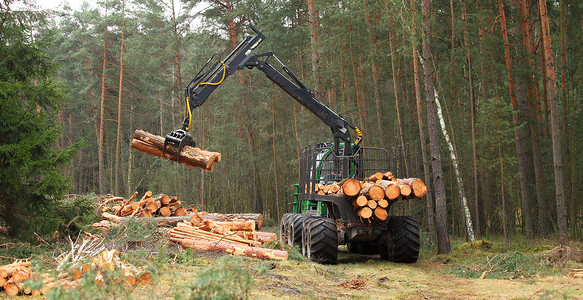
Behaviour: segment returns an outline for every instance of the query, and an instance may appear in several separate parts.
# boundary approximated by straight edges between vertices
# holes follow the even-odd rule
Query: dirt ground
[[[399,264],[381,261],[377,255],[363,255],[350,253],[342,246],[339,252],[339,263],[335,265],[320,265],[307,260],[290,260],[283,262],[266,262],[242,257],[244,265],[269,264],[269,271],[254,275],[254,287],[249,294],[250,299],[371,299],[583,299],[583,278],[569,278],[568,273],[548,276],[531,275],[513,279],[473,279],[458,276],[451,271],[452,266],[467,263],[454,257],[442,257],[421,253],[419,262],[412,264]],[[160,290],[173,289],[172,286],[179,285],[199,273],[202,267],[179,265],[165,272],[177,272],[182,276],[171,276],[175,279],[182,278],[171,282],[161,282]]]

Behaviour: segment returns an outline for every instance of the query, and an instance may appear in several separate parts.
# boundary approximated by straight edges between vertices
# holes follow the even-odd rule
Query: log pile
[[[159,217],[182,216],[186,216],[189,210],[181,206],[182,203],[178,197],[171,197],[165,194],[161,194],[155,197],[151,191],[147,191],[140,200],[134,200],[138,194],[136,191],[129,199],[126,200],[122,197],[115,197],[109,198],[99,204],[102,212],[107,213],[111,212],[118,217]]]
[[[427,188],[422,179],[416,178],[408,178],[400,179],[393,176],[392,172],[388,172],[382,173],[378,172],[370,176],[365,181],[360,181],[356,179],[347,179],[341,183],[334,183],[327,185],[316,183],[314,187],[317,194],[322,195],[331,195],[345,197],[350,200],[358,216],[363,219],[384,221],[388,216],[387,208],[394,202],[400,200],[419,198],[426,194]]]
[[[165,153],[163,152],[165,138],[161,136],[155,135],[139,129],[135,130],[132,142],[131,147],[141,152],[142,152],[172,160],[188,165],[198,167],[207,170],[212,171],[215,162],[221,162],[221,154],[217,152],[212,152],[189,146],[184,146],[181,152],[179,154],[177,147],[172,144],[167,145]]]
[[[216,221],[206,218],[195,212],[191,220],[181,222],[169,231],[170,240],[179,244],[186,248],[190,248],[201,251],[217,251],[239,256],[247,256],[262,259],[287,260],[289,252],[265,248],[259,248],[264,244],[277,239],[276,234],[272,233],[256,231],[256,222],[251,219],[239,221]]]
[[[8,265],[0,266],[0,286],[2,286],[7,295],[12,296],[17,295],[21,293],[29,295],[33,293],[32,289],[24,288],[23,281],[32,277],[31,262],[16,262]],[[35,295],[40,295],[40,291],[35,291]]]

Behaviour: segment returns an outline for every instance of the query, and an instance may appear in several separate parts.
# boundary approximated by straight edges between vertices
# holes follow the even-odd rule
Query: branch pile
[[[71,252],[64,253],[56,259],[60,262],[57,270],[65,268],[67,271],[60,273],[56,278],[52,278],[47,274],[39,275],[32,273],[31,262],[16,262],[8,265],[0,266],[0,283],[7,295],[14,296],[21,294],[34,296],[45,295],[50,290],[57,287],[70,288],[76,289],[81,285],[81,279],[89,273],[93,271],[95,276],[94,282],[99,285],[114,283],[123,284],[130,286],[143,286],[153,284],[153,280],[149,272],[146,272],[120,259],[116,250],[103,250],[99,252],[90,251],[86,245],[91,244],[88,239],[84,239],[82,244],[78,244],[72,248]],[[24,283],[27,279],[42,281],[42,286],[38,289],[31,289]],[[75,261],[76,258],[85,260],[86,262],[89,258],[91,262],[80,264],[80,260]],[[83,255],[87,250],[93,257]]]
[[[228,253],[232,255],[253,257],[262,259],[287,260],[289,252],[285,251],[264,248],[260,248],[263,244],[277,239],[276,234],[272,233],[256,231],[256,222],[251,219],[242,219],[234,221],[216,221],[206,218],[195,212],[191,220],[178,223],[169,233],[170,240],[179,244],[186,248],[190,248],[201,251],[215,251]]]
[[[212,171],[215,162],[221,162],[221,153],[206,151],[196,147],[184,146],[181,152],[179,154],[177,147],[172,144],[167,144],[165,154],[163,150],[165,138],[160,136],[149,133],[139,129],[135,130],[132,142],[131,147],[138,150],[138,151],[176,161],[178,161],[187,165],[198,167],[207,170]]]
[[[355,179],[347,179],[342,184],[338,183],[334,183],[327,185],[316,183],[314,187],[317,194],[322,195],[331,195],[345,197],[350,199],[357,215],[364,219],[384,221],[388,216],[387,208],[394,202],[399,200],[419,198],[426,194],[427,188],[422,179],[416,178],[410,178],[400,179],[393,176],[392,172],[381,173],[379,172],[362,181]]]

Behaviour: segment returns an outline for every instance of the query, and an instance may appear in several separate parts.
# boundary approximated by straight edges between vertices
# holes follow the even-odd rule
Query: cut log
[[[418,198],[424,196],[427,192],[427,187],[423,180],[418,178],[407,178],[405,179],[401,179],[397,180],[397,183],[409,185],[411,187],[413,195]]]
[[[361,217],[362,218],[367,219],[371,217],[373,213],[371,209],[372,208],[367,207],[363,207],[357,211],[357,215]]]
[[[341,191],[338,193],[349,197],[353,197],[358,195],[361,189],[361,184],[359,180],[355,179],[347,179],[342,185]]]
[[[232,231],[253,231],[256,229],[255,225],[256,225],[254,221],[252,220],[247,220],[249,221],[241,222],[234,221],[228,222],[223,222],[217,221],[219,222],[213,222],[217,225],[225,228]]]
[[[389,171],[383,174],[383,179],[386,179],[387,180],[393,177],[393,176],[392,172]]]
[[[137,196],[138,192],[136,191],[116,212],[115,214],[116,216],[120,216],[121,210],[128,204]]]
[[[142,130],[136,130],[134,133],[134,139],[132,142],[131,147],[139,151],[177,161],[178,155],[177,147],[173,145],[167,145],[165,155],[162,150],[164,146],[164,137],[151,134]],[[214,163],[217,160],[217,155],[209,156],[208,150],[201,153],[199,148],[187,146],[184,146],[182,150],[179,154],[180,162],[184,164],[201,168],[211,171]]]
[[[277,234],[269,232],[263,232],[257,231],[259,232],[253,232],[256,234],[257,238],[260,242],[265,243],[277,240]]]
[[[388,216],[386,209],[379,207],[377,207],[374,211],[374,213],[375,217],[382,221],[386,220]]]
[[[171,210],[169,206],[162,206],[159,210],[159,215],[163,216],[164,217],[169,217],[171,214]]]
[[[385,197],[389,200],[393,200],[398,198],[401,193],[401,189],[399,187],[395,182],[387,180],[384,180],[379,183],[379,186],[383,188],[385,193]]]
[[[368,202],[367,200],[367,206],[373,210],[377,208],[378,204],[377,201],[373,200],[369,200]]]
[[[14,296],[18,295],[21,290],[21,286],[16,282],[12,280],[8,280],[3,286],[3,287],[5,291],[8,296]]]
[[[258,213],[252,213],[230,214],[219,214],[215,213],[211,214],[207,214],[205,215],[201,213],[200,216],[205,219],[217,221],[224,221],[247,220],[251,220],[255,221],[256,225],[256,230],[261,230],[263,223],[263,218],[262,214]]]
[[[186,208],[180,207],[176,209],[173,213],[174,216],[186,216],[187,212]]]
[[[354,204],[355,208],[363,207],[367,205],[368,200],[365,195],[360,195],[354,200]]]
[[[378,202],[378,206],[382,208],[386,208],[385,209],[389,206],[389,202],[385,199],[380,200]]]
[[[340,190],[340,186],[336,183],[332,183],[330,186],[329,191],[330,194],[335,194]]]
[[[284,260],[288,260],[288,252],[279,250],[270,249],[236,245],[223,242],[214,242],[202,240],[184,239],[177,239],[171,238],[171,240],[180,243],[183,247],[190,248],[201,251],[219,251],[231,254],[237,256],[247,256],[261,259]]]
[[[398,184],[399,188],[400,188],[400,192],[403,197],[409,197],[411,195],[412,191],[411,187],[409,185],[405,184]]]
[[[160,201],[162,205],[167,205],[171,202],[171,198],[167,195],[165,194],[161,197]]]
[[[149,210],[145,210],[141,212],[138,216],[141,218],[149,218],[153,217],[152,211],[151,213]]]
[[[374,181],[376,182],[378,180],[382,180],[384,175],[383,174],[383,173],[378,172],[372,175],[368,178],[370,181]]]
[[[384,190],[381,186],[374,184],[366,183],[364,187],[360,190],[360,194],[365,196],[370,199],[375,200],[380,200],[384,198],[385,194]]]

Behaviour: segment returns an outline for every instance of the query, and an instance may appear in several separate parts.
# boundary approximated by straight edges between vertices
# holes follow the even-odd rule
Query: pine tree
[[[65,164],[74,153],[74,147],[58,150],[52,147],[60,136],[60,127],[56,124],[57,113],[61,106],[64,90],[53,80],[56,69],[50,58],[44,54],[50,43],[49,37],[35,37],[32,33],[42,27],[44,14],[26,11],[11,11],[9,0],[6,6],[0,6],[0,78],[0,158],[0,217],[9,228],[11,236],[31,237],[30,232],[46,232],[54,228],[56,218],[50,214],[50,203],[62,198],[68,187],[68,180],[62,176],[59,168]]]

